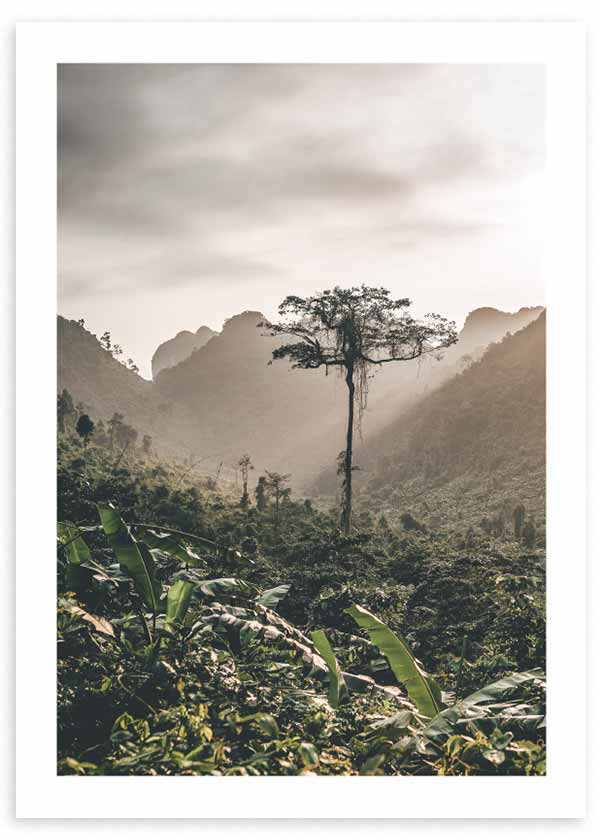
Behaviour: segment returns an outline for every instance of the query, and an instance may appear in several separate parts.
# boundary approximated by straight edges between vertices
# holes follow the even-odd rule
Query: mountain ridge
[[[156,349],[151,360],[151,367],[153,380],[163,370],[175,366],[190,356],[195,350],[199,349],[218,333],[208,327],[203,325],[194,333],[188,330],[181,330],[174,337],[163,342]]]
[[[272,361],[272,352],[282,339],[269,336],[257,326],[265,317],[257,310],[248,310],[228,318],[221,330],[175,365],[161,369],[150,383],[124,367],[80,324],[59,317],[59,389],[66,387],[77,400],[89,405],[96,417],[105,419],[117,411],[126,414],[126,421],[154,437],[157,448],[199,456],[212,469],[222,462],[233,466],[246,451],[260,470],[270,469],[291,474],[295,487],[308,487],[330,465],[335,465],[337,454],[344,447],[345,385],[339,377],[319,371],[292,370],[286,362]],[[468,314],[458,344],[448,350],[440,363],[432,360],[385,366],[370,383],[369,405],[363,419],[365,439],[371,439],[386,427],[395,417],[460,370],[466,356],[476,357],[482,353],[481,340],[487,335],[492,340],[533,315],[537,308],[524,308],[513,314],[486,308]]]

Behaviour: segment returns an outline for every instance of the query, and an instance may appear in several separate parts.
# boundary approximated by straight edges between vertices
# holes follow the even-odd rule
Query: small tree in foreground
[[[281,474],[277,472],[266,471],[266,480],[265,485],[267,490],[273,498],[275,507],[275,525],[277,529],[279,525],[281,503],[290,497],[291,493],[291,489],[285,486],[288,482],[290,478],[290,474]]]
[[[64,433],[66,429],[65,422],[76,413],[72,397],[68,390],[65,388],[57,398],[57,419],[59,432]]]
[[[525,517],[526,513],[524,505],[520,504],[515,507],[513,512],[514,532],[515,539],[520,542],[523,530],[525,522]]]
[[[267,505],[267,497],[266,476],[260,476],[257,485],[255,489],[256,505],[257,510],[261,512],[265,512]]]
[[[253,470],[254,467],[248,454],[243,454],[237,464],[241,471],[243,488],[243,492],[240,504],[242,508],[248,508],[250,499],[248,491],[249,471]]]
[[[346,289],[336,287],[307,298],[287,296],[278,309],[281,319],[278,323],[264,322],[258,326],[267,327],[270,335],[292,339],[273,351],[273,360],[289,358],[294,368],[308,369],[329,368],[337,369],[344,378],[348,389],[348,412],[345,450],[341,453],[340,470],[343,475],[343,492],[341,525],[346,535],[350,530],[352,506],[353,436],[355,421],[355,403],[358,407],[360,416],[367,403],[369,369],[391,362],[412,360],[427,354],[435,354],[458,341],[455,324],[438,315],[428,315],[422,320],[415,320],[408,311],[410,299],[390,299],[388,289],[363,286]]]
[[[76,432],[83,440],[85,448],[87,447],[89,440],[93,434],[95,425],[88,414],[82,414],[79,418],[76,427]]]
[[[532,520],[528,520],[523,526],[522,535],[522,541],[524,546],[529,549],[533,549],[535,547],[536,537],[536,530],[534,522]]]

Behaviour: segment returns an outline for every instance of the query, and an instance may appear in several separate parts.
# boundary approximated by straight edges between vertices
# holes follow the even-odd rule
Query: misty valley
[[[460,331],[442,316],[413,317],[408,299],[394,300],[384,288],[336,287],[308,298],[286,297],[274,321],[255,310],[234,314],[218,332],[205,326],[178,333],[155,349],[149,382],[109,330],[97,337],[80,321],[58,317],[57,478],[58,506],[58,773],[66,775],[394,775],[545,775],[545,309],[536,306],[510,313],[488,307],[472,310]]]

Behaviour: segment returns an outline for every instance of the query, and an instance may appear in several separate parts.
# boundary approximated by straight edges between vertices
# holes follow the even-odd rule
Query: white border
[[[582,817],[585,812],[585,693],[581,675],[585,673],[585,531],[582,521],[586,505],[584,328],[585,294],[585,29],[578,23],[232,23],[19,24],[17,35],[17,782],[17,817],[262,817],[281,818]],[[548,588],[549,766],[546,778],[268,778],[264,779],[57,777],[55,770],[55,611],[52,595],[55,586],[56,204],[56,64],[63,62],[543,62],[547,70],[547,213],[544,263],[548,308]],[[36,495],[35,545],[47,545],[47,552],[31,547],[30,495]],[[574,734],[574,718],[582,725]]]

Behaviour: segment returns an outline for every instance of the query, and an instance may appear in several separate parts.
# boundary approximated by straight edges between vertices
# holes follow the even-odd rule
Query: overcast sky
[[[305,295],[333,285],[385,285],[397,297],[411,297],[416,315],[435,311],[460,322],[473,307],[492,306],[508,310],[545,302],[541,271],[540,216],[544,150],[544,70],[536,65],[62,65],[59,74],[59,312],[69,318],[85,317],[87,326],[99,335],[107,328],[148,377],[155,346],[183,329],[196,330],[202,323],[219,330],[224,319],[248,308],[273,316],[286,293]]]

